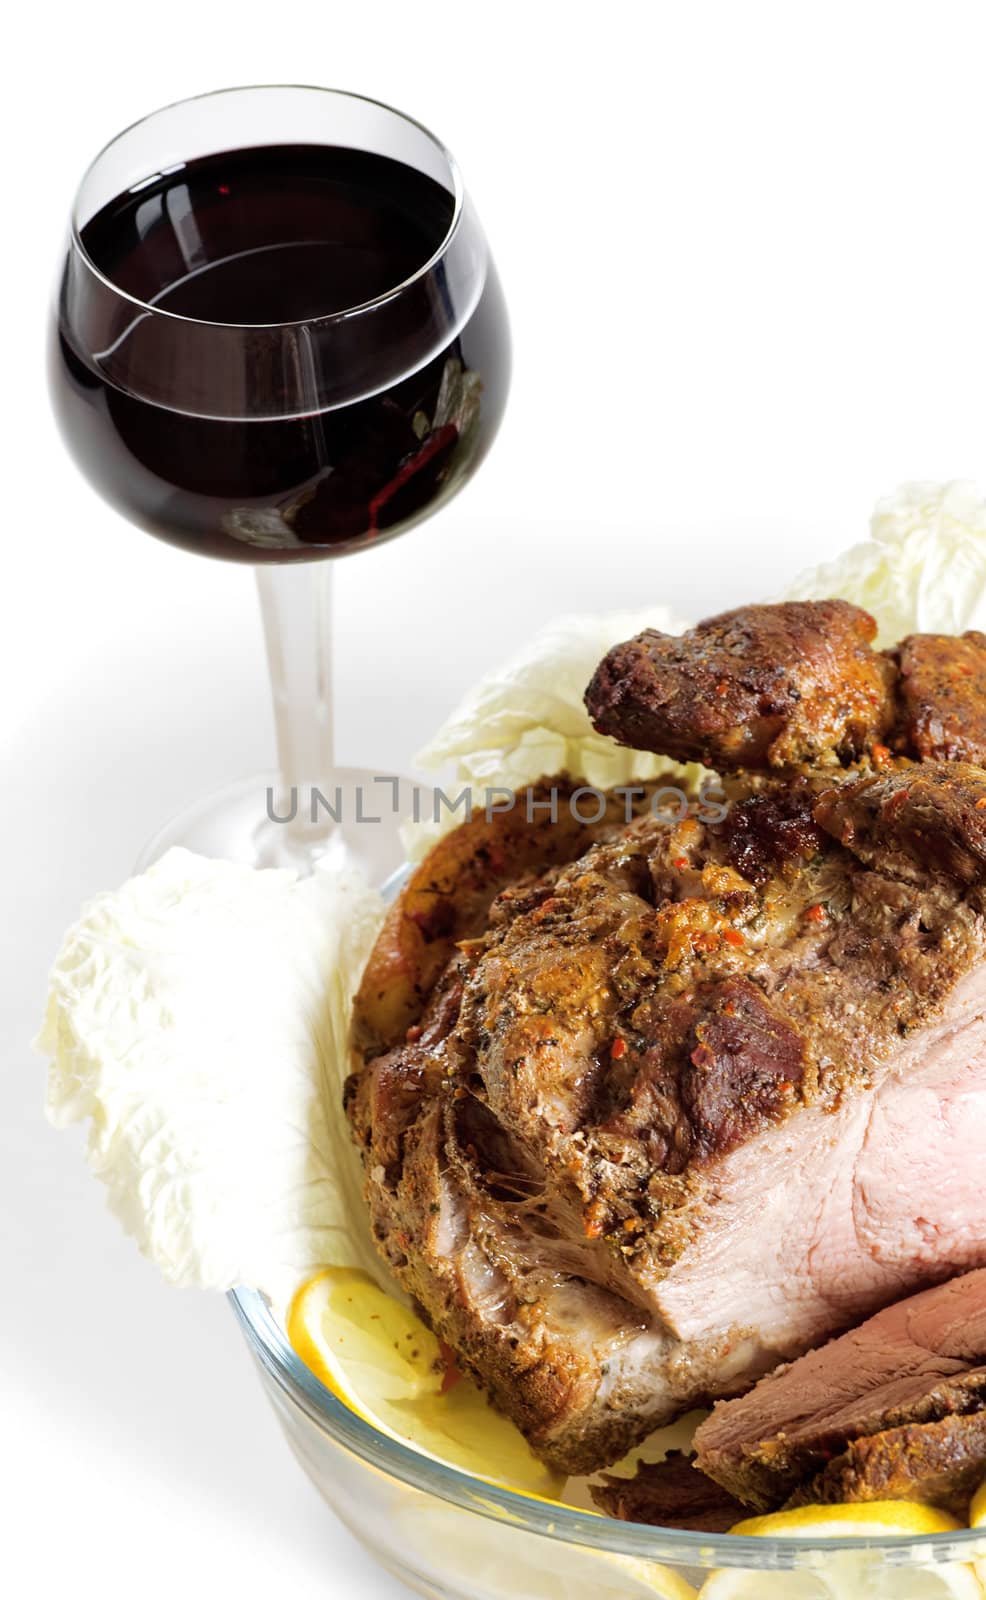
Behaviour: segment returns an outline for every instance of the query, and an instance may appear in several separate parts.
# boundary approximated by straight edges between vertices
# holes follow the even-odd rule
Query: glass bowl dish
[[[671,1531],[614,1520],[493,1485],[427,1456],[376,1430],[341,1403],[296,1356],[286,1335],[259,1293],[239,1289],[229,1296],[269,1398],[294,1455],[328,1505],[386,1569],[430,1600],[626,1600],[647,1595],[689,1600],[715,1568],[755,1570],[762,1575],[756,1586],[757,1600],[824,1600],[835,1594],[854,1600],[862,1573],[887,1568],[881,1591],[896,1600],[926,1595],[921,1570],[986,1557],[986,1535],[970,1531],[910,1538],[760,1538]]]

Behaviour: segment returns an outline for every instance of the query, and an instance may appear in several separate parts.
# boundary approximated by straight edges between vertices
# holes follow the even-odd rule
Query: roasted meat
[[[971,630],[960,637],[915,634],[904,639],[888,656],[899,668],[897,728],[894,744],[922,759],[964,760],[982,763],[986,757],[986,635]]]
[[[609,1515],[622,1520],[653,1524],[668,1528],[724,1533],[749,1514],[748,1509],[731,1494],[696,1468],[691,1458],[674,1451],[661,1463],[641,1463],[633,1477],[606,1475],[597,1483],[589,1485],[594,1504]]]
[[[981,789],[986,770],[966,763],[929,763],[866,776],[828,789],[818,798],[813,819],[868,865],[886,874],[920,883],[930,876],[946,878],[966,888],[976,904],[986,882],[986,810]]]
[[[356,1011],[361,1057],[346,1096],[364,1158],[367,1197],[379,1248],[432,1323],[546,1459],[566,1471],[594,1471],[689,1405],[745,1390],[760,1375],[905,1293],[986,1263],[986,1208],[980,1170],[986,1131],[986,993],[983,830],[986,826],[986,771],[930,762],[906,771],[832,781],[815,774],[752,783],[720,825],[694,815],[673,825],[648,816],[571,838],[537,871],[538,843],[517,832],[503,853],[482,824],[460,838],[453,872],[426,862],[393,912]]]
[[[634,748],[656,751],[683,761],[697,760],[719,770],[815,764],[831,756],[850,762],[887,736],[894,720],[892,693],[895,671],[891,662],[871,649],[877,625],[866,611],[840,600],[749,606],[705,620],[679,637],[649,630],[612,649],[600,664],[586,692],[586,703],[596,730]]]
[[[500,891],[529,875],[536,876],[554,865],[570,861],[625,818],[626,801],[612,796],[601,819],[591,824],[581,821],[569,802],[577,786],[563,775],[542,786],[532,786],[514,807],[477,814],[443,837],[412,877],[386,919],[363,976],[354,1013],[354,1044],[363,1054],[376,1053],[404,1038],[406,1028],[418,1020],[428,996],[461,942],[484,928],[492,901]]]
[[[954,1415],[935,1422],[905,1425],[850,1442],[846,1449],[789,1500],[788,1506],[893,1500],[915,1500],[949,1511],[961,1520],[967,1517],[971,1498],[986,1478],[986,1410],[970,1415]]]
[[[872,650],[877,624],[864,610],[839,600],[748,606],[705,620],[679,637],[650,630],[614,647],[601,662],[586,692],[586,705],[596,729],[631,747],[655,751],[682,761],[697,760],[721,771],[849,764],[866,755],[895,753],[912,759],[986,761],[986,635],[971,631],[960,637],[914,634],[886,653]]]
[[[986,1271],[976,1271],[898,1303],[757,1384],[745,1397],[718,1405],[696,1434],[697,1466],[737,1498],[763,1512],[788,1504],[900,1498],[920,1499],[964,1515],[973,1492],[986,1477]]]

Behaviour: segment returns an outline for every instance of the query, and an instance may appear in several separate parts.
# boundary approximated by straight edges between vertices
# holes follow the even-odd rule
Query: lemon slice
[[[491,1505],[489,1519],[461,1507],[399,1493],[388,1513],[388,1523],[395,1531],[406,1559],[413,1568],[415,1555],[420,1554],[422,1569],[429,1572],[433,1587],[428,1593],[468,1594],[471,1600],[696,1600],[696,1591],[679,1572],[652,1562],[549,1538],[530,1531]]]
[[[973,1497],[970,1508],[970,1526],[974,1529],[984,1529],[983,1554],[976,1559],[973,1564],[985,1592],[986,1592],[986,1481]]]
[[[564,1481],[538,1460],[513,1424],[493,1410],[474,1381],[451,1370],[437,1338],[411,1310],[379,1288],[369,1275],[357,1269],[327,1269],[308,1281],[296,1295],[287,1319],[287,1334],[297,1354],[335,1396],[372,1426],[430,1456],[511,1488],[555,1499]]]
[[[961,1529],[964,1525],[947,1513],[916,1502],[896,1501],[876,1501],[831,1505],[807,1506],[743,1520],[729,1531],[735,1534],[775,1538],[854,1537],[915,1536],[950,1533]]]
[[[935,1566],[887,1566],[876,1552],[863,1551],[835,1551],[824,1567],[770,1572],[720,1569],[712,1574],[700,1590],[700,1600],[984,1600],[984,1590],[972,1566],[964,1563]],[[917,1503],[889,1501],[801,1508],[744,1520],[730,1531],[735,1534],[777,1538],[914,1536],[953,1533],[963,1525],[946,1513]]]
[[[438,1340],[412,1311],[379,1288],[370,1276],[356,1269],[327,1269],[308,1281],[297,1293],[287,1319],[287,1333],[295,1352],[336,1397],[372,1426],[428,1455],[527,1496],[556,1503],[565,1482],[536,1458],[515,1426],[494,1411],[470,1378],[451,1374]],[[428,1497],[395,1481],[395,1497],[387,1524],[397,1532],[405,1563],[415,1550],[420,1552],[423,1571],[439,1572],[444,1583],[487,1600],[640,1600],[695,1600],[695,1589],[675,1572],[651,1562],[555,1541],[530,1532],[490,1501],[487,1517]]]

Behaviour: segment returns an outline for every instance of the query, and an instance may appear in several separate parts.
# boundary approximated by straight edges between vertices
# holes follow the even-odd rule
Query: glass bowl
[[[986,1536],[972,1531],[917,1537],[771,1539],[672,1531],[614,1520],[493,1485],[424,1455],[379,1432],[342,1404],[295,1355],[286,1335],[259,1293],[239,1289],[229,1296],[269,1398],[295,1456],[328,1505],[386,1569],[431,1600],[625,1600],[646,1595],[688,1600],[714,1568],[753,1569],[762,1574],[755,1591],[759,1600],[831,1600],[832,1595],[855,1597],[862,1572],[889,1567],[881,1592],[900,1600],[925,1594],[920,1570],[986,1557]]]

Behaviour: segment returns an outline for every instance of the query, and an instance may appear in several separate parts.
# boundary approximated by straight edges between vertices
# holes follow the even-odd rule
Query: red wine
[[[421,272],[443,245],[453,220],[454,198],[439,182],[400,161],[348,148],[295,145],[244,149],[204,157],[149,180],[106,204],[81,230],[82,251],[97,271],[63,287],[54,353],[56,409],[68,443],[93,485],[129,519],[159,537],[203,553],[248,561],[297,559],[342,553],[397,532],[419,518],[482,458],[499,424],[506,398],[509,358],[505,308],[491,262],[481,292],[462,324],[453,323],[441,271]],[[309,372],[311,394],[333,391],[334,404],[295,405],[286,395],[305,392]],[[311,322],[372,304],[332,324]],[[113,302],[113,321],[104,312],[100,295]]]

